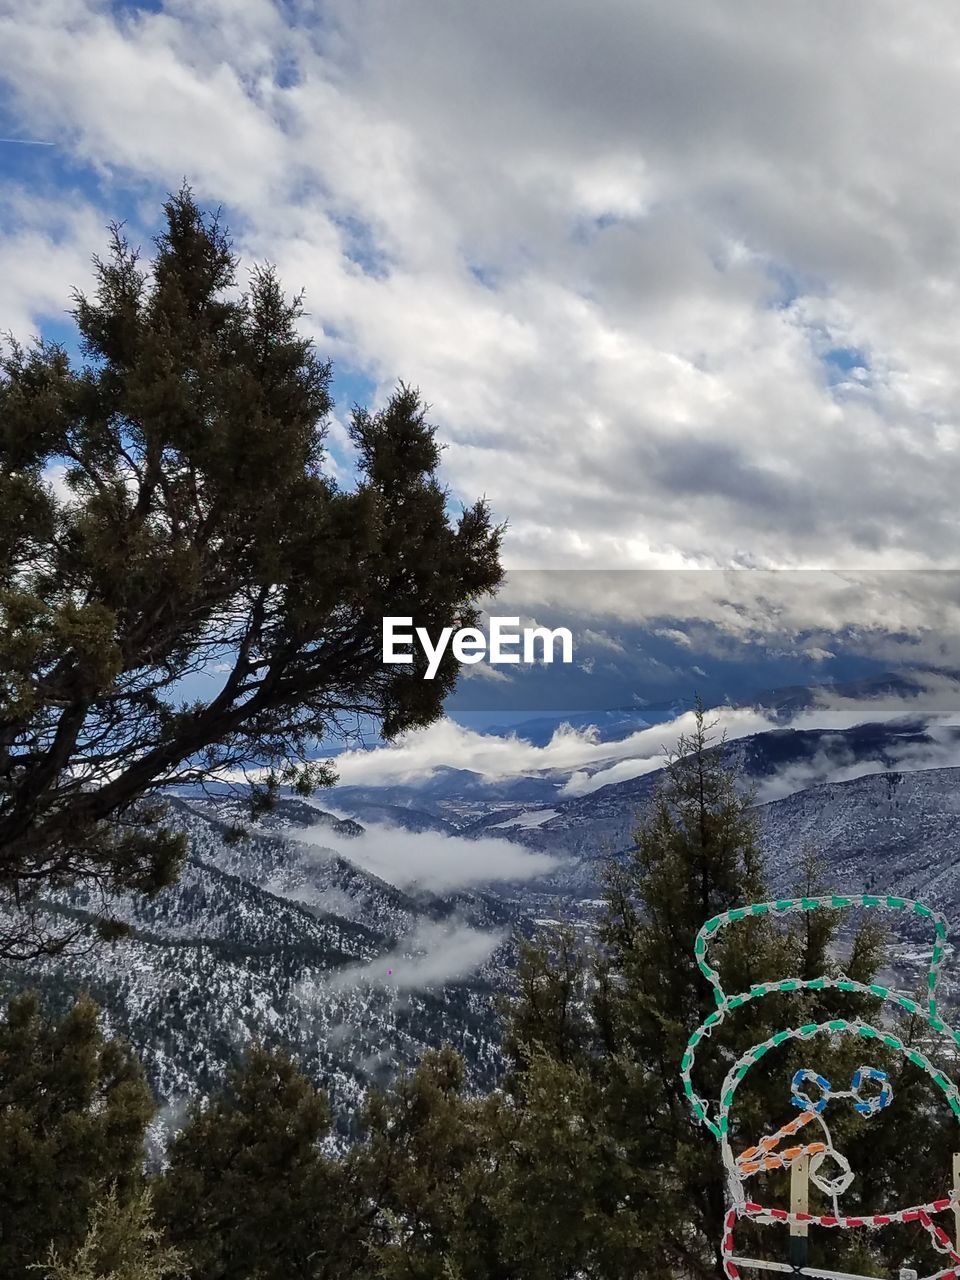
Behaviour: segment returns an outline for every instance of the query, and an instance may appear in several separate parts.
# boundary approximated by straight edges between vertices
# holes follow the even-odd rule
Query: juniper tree
[[[610,1076],[588,1060],[561,1060],[528,1046],[521,1087],[493,1113],[493,1147],[499,1157],[497,1209],[503,1255],[512,1262],[517,1280],[594,1280],[671,1274],[661,1242],[664,1223],[661,1190],[663,1178],[657,1158],[657,1134],[652,1130],[646,1158],[638,1161],[636,1145],[628,1153],[622,1141],[618,1097]]]
[[[176,1277],[188,1277],[182,1254],[164,1243],[152,1217],[152,1200],[147,1187],[125,1203],[112,1187],[105,1197],[93,1207],[88,1231],[79,1247],[65,1254],[52,1245],[44,1262],[32,1268],[44,1280],[172,1280]]]
[[[594,1032],[588,1014],[588,990],[587,958],[582,943],[571,925],[563,924],[551,930],[548,943],[542,934],[534,940],[522,939],[513,980],[513,994],[497,1002],[504,1021],[503,1048],[514,1065],[505,1082],[509,1090],[520,1088],[527,1064],[534,1056],[545,1057],[562,1064],[579,1064]]]
[[[554,1113],[554,1125],[595,1133],[595,1165],[581,1171],[585,1215],[594,1228],[592,1238],[576,1241],[582,1273],[601,1278],[680,1273],[706,1277],[720,1274],[717,1248],[725,1203],[724,1175],[716,1146],[705,1130],[696,1128],[679,1078],[679,1065],[689,1035],[714,1008],[713,992],[696,965],[693,945],[702,922],[729,908],[768,896],[756,817],[720,742],[713,742],[702,705],[697,707],[694,730],[681,738],[628,856],[610,863],[597,951],[577,958],[545,939],[527,957],[507,1040],[514,1061],[509,1086],[523,1113]],[[748,989],[755,980],[837,971],[831,953],[839,923],[835,912],[781,931],[762,918],[746,919],[715,942],[710,956],[730,994]],[[713,1033],[698,1058],[696,1087],[714,1103],[732,1057],[777,1029],[827,1013],[834,1007],[831,992],[804,998],[779,996],[746,1004],[728,1024]],[[740,1088],[732,1141],[748,1146],[792,1117],[788,1080],[800,1059],[788,1046],[772,1070],[754,1073]],[[868,982],[880,957],[881,938],[866,925],[857,932],[847,968],[851,976]],[[565,1074],[581,1081],[579,1096],[591,1099],[589,1110],[576,1114],[577,1090],[556,1087]],[[818,1058],[818,1064],[851,1070],[848,1048]],[[863,1012],[871,1001],[847,999],[846,1013]],[[554,1085],[545,1089],[543,1059],[553,1065]],[[555,1178],[558,1159],[546,1153],[544,1164]]]
[[[330,776],[312,762],[316,743],[364,714],[381,722],[386,736],[436,719],[457,675],[457,662],[448,653],[430,682],[419,650],[409,665],[381,663],[382,617],[408,615],[432,634],[455,619],[470,623],[476,600],[499,584],[499,534],[481,500],[452,520],[437,474],[441,450],[417,392],[402,385],[378,413],[356,408],[349,427],[359,467],[356,484],[342,488],[325,466],[324,444],[331,406],[331,368],[300,330],[301,299],[287,297],[273,268],[256,269],[242,292],[229,236],[184,190],[167,201],[152,263],[144,262],[116,225],[91,296],[75,293],[73,311],[83,360],[75,365],[57,342],[40,341],[27,350],[10,340],[0,354],[0,902],[21,908],[0,938],[0,954],[33,955],[50,942],[25,909],[58,886],[78,882],[151,891],[173,879],[183,852],[182,840],[164,828],[158,789],[253,764],[266,770],[258,798],[268,802],[282,781],[307,789]],[[209,693],[186,695],[184,680],[200,674]]]
[[[123,1212],[142,1191],[141,1171],[146,1127],[155,1107],[141,1067],[121,1040],[104,1038],[94,1004],[83,997],[59,1020],[42,1016],[35,996],[27,995],[14,998],[0,1024],[0,1256],[4,1278],[27,1280],[27,1267],[42,1260],[51,1246],[62,1258],[81,1247],[95,1205],[112,1194],[117,1208]]]
[[[416,1070],[402,1075],[387,1092],[371,1094],[363,1117],[367,1133],[354,1161],[366,1202],[371,1206],[366,1242],[367,1264],[353,1273],[360,1280],[484,1280],[535,1280],[535,1272],[518,1265],[503,1237],[503,1198],[510,1190],[501,1165],[504,1152],[494,1122],[498,1107],[497,1098],[477,1099],[466,1095],[464,1061],[450,1046],[426,1054]]]
[[[154,1187],[156,1214],[171,1244],[181,1251],[193,1280],[336,1280],[352,1273],[357,1248],[351,1230],[351,1198],[347,1167],[324,1154],[322,1144],[331,1124],[326,1098],[285,1056],[254,1047],[229,1074],[224,1089],[205,1107],[196,1109],[168,1147],[169,1165]]]

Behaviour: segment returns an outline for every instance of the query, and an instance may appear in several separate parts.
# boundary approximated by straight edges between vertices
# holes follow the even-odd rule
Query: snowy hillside
[[[758,807],[771,880],[775,888],[785,892],[791,885],[805,848],[815,848],[827,867],[831,885],[839,890],[887,889],[904,896],[921,898],[960,925],[960,768],[863,776],[846,782],[820,785]]]
[[[325,799],[336,815],[308,802],[284,798],[274,813],[237,840],[234,828],[244,815],[237,799],[183,796],[172,801],[172,819],[189,837],[190,855],[180,882],[151,899],[127,895],[115,907],[133,933],[119,942],[31,966],[30,981],[64,1004],[72,993],[87,988],[104,1007],[109,1024],[134,1042],[161,1097],[173,1107],[211,1087],[253,1038],[288,1047],[329,1090],[344,1126],[367,1084],[417,1060],[424,1047],[449,1042],[462,1051],[477,1085],[494,1081],[500,1064],[493,999],[506,986],[515,957],[515,933],[560,916],[589,931],[600,904],[602,862],[607,855],[622,855],[662,775],[650,773],[577,796],[565,796],[557,776],[522,777],[490,786],[469,770],[446,769],[422,785],[334,789]],[[745,781],[776,797],[756,806],[774,890],[792,891],[805,850],[819,851],[832,889],[880,888],[929,901],[960,926],[960,768],[902,772],[890,768],[906,741],[924,746],[923,727],[863,725],[845,732],[775,730],[725,747],[729,762],[742,768]],[[374,828],[383,874],[394,874],[413,850],[454,860],[467,885],[489,872],[484,888],[429,889],[395,874],[403,889],[372,872],[363,856]],[[538,853],[547,868],[514,880],[487,861],[505,849],[521,868]],[[886,768],[841,782],[817,781],[825,759],[851,770]],[[77,896],[61,904],[64,910],[85,911],[92,903]],[[10,969],[0,975],[10,988],[23,985],[23,974]]]
[[[492,803],[487,814],[465,826],[462,833],[478,838],[493,831],[530,849],[549,852],[564,859],[559,869],[528,884],[527,891],[591,898],[598,892],[601,863],[608,856],[621,854],[631,846],[634,832],[661,779],[660,770],[599,788],[581,796],[565,797],[562,792],[541,805]],[[740,771],[744,786],[756,789],[758,801],[767,794],[789,792],[810,797],[807,803],[815,810],[824,785],[820,780],[841,768],[855,773],[859,768],[877,778],[899,776],[896,766],[905,749],[929,747],[931,740],[922,726],[901,724],[864,724],[844,731],[779,729],[733,741],[724,748],[725,760]],[[905,777],[948,775],[954,771],[931,769]]]
[[[328,1090],[344,1124],[366,1085],[418,1059],[425,1047],[451,1042],[464,1054],[476,1083],[490,1083],[500,1062],[490,1004],[513,960],[513,912],[499,901],[463,892],[449,897],[404,893],[328,850],[288,839],[286,829],[303,827],[308,817],[321,826],[338,821],[291,800],[246,839],[230,841],[231,805],[174,801],[174,822],[190,834],[190,856],[179,883],[151,899],[128,895],[115,904],[116,913],[132,927],[132,936],[82,953],[32,964],[29,981],[60,1004],[83,988],[103,1005],[109,1025],[129,1037],[144,1060],[159,1097],[175,1108],[190,1096],[210,1091],[246,1044],[255,1039],[289,1048]],[[23,970],[0,972],[9,988],[23,986]],[[90,904],[75,896],[68,909],[81,910]]]

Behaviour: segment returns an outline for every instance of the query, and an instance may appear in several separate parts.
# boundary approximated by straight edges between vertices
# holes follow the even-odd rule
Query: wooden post
[[[955,1214],[955,1241],[958,1252],[960,1249],[960,1153],[954,1153],[952,1161],[953,1185],[954,1196],[959,1198],[955,1200],[954,1212]]]
[[[810,1158],[807,1153],[796,1159],[791,1165],[790,1190],[790,1209],[792,1214],[806,1214],[809,1210],[809,1174]],[[808,1258],[808,1225],[804,1223],[790,1223],[789,1262],[792,1267],[797,1268],[806,1266]]]

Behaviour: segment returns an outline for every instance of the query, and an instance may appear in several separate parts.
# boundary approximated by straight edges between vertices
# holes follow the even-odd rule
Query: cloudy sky
[[[454,761],[458,768],[471,770],[491,784],[520,775],[547,773],[556,780],[558,798],[567,799],[662,769],[682,736],[695,732],[694,711],[679,710],[654,723],[640,724],[610,742],[592,725],[560,725],[538,742],[522,732],[493,735],[444,719],[424,730],[411,732],[373,750],[350,749],[336,757],[340,781],[346,785],[373,786],[418,783]],[[819,760],[780,772],[765,780],[762,799],[769,799],[821,780],[838,781],[891,767],[907,770],[960,766],[957,726],[960,715],[960,680],[940,673],[917,672],[900,687],[873,690],[867,702],[856,688],[852,695],[839,686],[816,689],[809,703],[790,712],[788,723],[792,728],[825,730],[832,734]],[[719,706],[712,707],[708,719],[711,739],[722,737],[731,742],[782,727],[785,722],[763,706]],[[866,721],[891,726],[891,738],[884,743],[888,764],[868,754],[852,759],[841,732]],[[925,726],[928,741],[918,746],[908,731],[899,747],[895,739],[904,721]],[[377,841],[371,844],[369,868],[383,874]],[[489,863],[496,870],[505,851],[490,844]],[[432,850],[424,846],[424,875],[432,870]]]
[[[522,0],[328,0],[316,4],[239,0],[177,0],[139,5],[80,0],[0,0],[0,137],[52,143],[0,142],[0,324],[17,332],[62,334],[69,284],[84,284],[110,218],[126,217],[132,238],[149,239],[163,194],[187,177],[204,203],[223,206],[245,260],[274,260],[291,289],[305,287],[312,331],[338,367],[341,403],[382,399],[399,378],[419,385],[447,444],[444,473],[456,496],[485,494],[510,525],[507,556],[511,566],[657,568],[744,566],[899,568],[957,565],[960,292],[960,9],[949,0],[812,0],[781,6],[761,0]]]

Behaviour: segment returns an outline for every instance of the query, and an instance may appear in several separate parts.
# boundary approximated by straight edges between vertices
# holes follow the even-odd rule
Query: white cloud
[[[600,629],[593,629],[586,626],[577,637],[577,647],[601,649],[616,653],[624,653],[625,649],[621,640]]]
[[[601,742],[595,728],[575,729],[563,724],[542,747],[515,736],[482,735],[445,719],[425,729],[412,731],[399,737],[395,743],[365,751],[346,751],[336,758],[336,768],[343,785],[373,786],[419,781],[455,761],[458,768],[473,770],[490,782],[526,774],[545,772],[557,774],[559,796],[579,795],[611,782],[661,768],[665,749],[673,750],[680,734],[690,732],[694,724],[692,712],[670,722],[642,729],[617,742]],[[709,715],[731,739],[771,728],[771,719],[751,709],[722,707]]]
[[[558,865],[558,860],[550,855],[531,852],[505,839],[491,837],[472,840],[437,832],[412,832],[382,824],[364,822],[364,834],[342,838],[327,828],[309,828],[291,833],[302,843],[319,845],[325,850],[334,849],[352,862],[391,884],[406,889],[417,887],[440,893],[456,889],[502,882],[527,880],[550,871]]]
[[[486,661],[470,665],[462,665],[460,669],[461,678],[468,680],[472,679],[490,683],[505,684],[513,684],[512,678],[498,667],[492,666]]]
[[[871,657],[894,666],[904,663],[960,666],[960,571],[776,571],[726,570],[642,571],[517,571],[510,574],[498,598],[498,609],[535,610],[552,620],[577,621],[595,628],[654,623],[654,635],[695,653],[746,662],[753,651],[765,658],[776,655],[824,661],[838,651]],[[655,625],[666,617],[679,625]]]
[[[503,932],[479,930],[456,921],[423,923],[392,950],[372,960],[333,971],[321,980],[301,985],[300,994],[303,999],[322,997],[328,992],[358,987],[376,987],[399,992],[420,989],[469,976],[477,971],[490,957],[506,936]]]
[[[91,278],[90,254],[102,245],[107,217],[100,217],[82,200],[73,208],[54,199],[35,196],[9,185],[0,186],[0,272],[0,330],[12,333],[22,341],[32,339],[42,328],[41,321],[63,321],[71,304],[70,291],[72,285],[87,286]]]
[[[908,717],[912,720],[926,720],[936,726],[956,723],[960,708],[960,679],[946,672],[918,671],[901,676],[911,691],[903,697],[893,693],[881,693],[866,699],[846,696],[827,686],[816,691],[814,705],[796,716],[790,723],[795,728],[829,728],[844,729],[869,720],[876,723]]]
[[[411,731],[390,744],[370,750],[344,752],[335,760],[341,783],[348,785],[375,786],[422,781],[454,760],[459,768],[473,770],[490,783],[521,775],[545,773],[556,777],[561,799],[578,796],[661,769],[682,735],[689,735],[694,727],[694,712],[686,712],[670,721],[645,727],[616,742],[601,742],[594,726],[578,729],[562,724],[543,747],[514,736],[493,736],[476,733],[446,718],[423,730]],[[881,723],[906,718],[928,721],[934,728],[960,722],[960,682],[946,673],[919,672],[906,679],[910,690],[902,695],[892,693],[866,698],[850,698],[827,687],[814,691],[813,705],[791,716],[790,727],[798,729],[843,729],[867,722]],[[707,719],[714,737],[724,734],[729,742],[784,725],[770,715],[751,707],[719,706],[708,710]],[[953,746],[944,738],[944,747],[931,750],[938,764],[953,763]],[[903,747],[903,768],[921,768],[913,747]],[[834,771],[845,764],[832,758],[823,765]],[[821,765],[809,766],[817,774]]]
[[[436,3],[334,0],[319,13],[260,0],[171,0],[160,13],[115,11],[95,0],[37,0],[29,6],[0,3],[0,66],[22,134],[56,139],[63,154],[100,175],[105,206],[114,191],[134,192],[152,216],[156,192],[189,177],[204,200],[227,202],[244,252],[274,259],[291,287],[306,286],[312,327],[328,353],[368,371],[384,394],[399,376],[421,385],[448,442],[445,473],[459,495],[483,492],[511,523],[507,548],[512,563],[667,566],[952,564],[958,553],[957,519],[960,275],[957,81],[960,15],[948,0],[906,8],[889,0],[773,7],[758,0],[678,6],[666,0]],[[3,322],[26,331],[86,272],[86,254],[103,246],[99,214],[51,256],[43,222],[0,238]]]
[[[63,464],[54,464],[46,468],[44,475],[44,479],[51,489],[59,502],[65,503],[71,500],[73,496],[66,482],[67,466]]]
[[[811,760],[784,768],[771,777],[761,780],[756,791],[756,803],[766,803],[820,784],[845,782],[859,777],[888,772],[907,772],[960,767],[960,744],[953,735],[939,738],[935,727],[930,735],[933,741],[928,744],[908,742],[897,748],[896,744],[887,745],[887,759],[869,758],[855,759],[847,744],[841,741],[834,743],[827,741]]]

